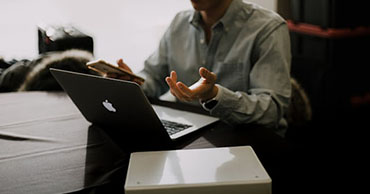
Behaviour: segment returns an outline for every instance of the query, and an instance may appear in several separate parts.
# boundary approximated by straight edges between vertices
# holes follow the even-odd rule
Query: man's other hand
[[[218,91],[218,87],[215,85],[217,77],[214,73],[210,71],[203,67],[199,68],[199,73],[201,77],[200,80],[189,87],[184,84],[185,83],[179,82],[177,80],[177,75],[175,71],[171,71],[170,77],[166,77],[166,81],[170,88],[170,92],[177,98],[181,101],[188,101],[188,102],[196,100],[206,101],[213,98],[217,95]]]
[[[129,81],[133,81],[139,84],[140,85],[144,84],[142,83],[144,82],[134,77],[127,75],[122,75],[113,73],[109,73],[105,76],[112,78],[120,79]],[[123,59],[119,59],[118,58],[117,63],[119,67],[124,69],[132,73],[132,71],[130,67],[125,63],[124,64]]]

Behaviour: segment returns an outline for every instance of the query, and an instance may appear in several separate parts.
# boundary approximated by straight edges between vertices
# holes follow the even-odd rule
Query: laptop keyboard
[[[165,120],[161,120],[161,121],[164,126],[164,127],[167,131],[169,135],[172,135],[179,132],[191,127],[193,125],[182,124],[184,123],[179,123],[171,121]]]

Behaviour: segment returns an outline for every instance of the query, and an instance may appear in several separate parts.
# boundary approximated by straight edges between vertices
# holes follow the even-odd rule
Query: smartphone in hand
[[[92,61],[87,63],[88,68],[98,72],[98,73],[105,74],[116,74],[116,75],[124,77],[125,76],[129,76],[130,78],[130,80],[137,80],[144,83],[145,79],[128,71],[127,70],[115,65],[109,63],[101,59],[98,60],[94,61]]]

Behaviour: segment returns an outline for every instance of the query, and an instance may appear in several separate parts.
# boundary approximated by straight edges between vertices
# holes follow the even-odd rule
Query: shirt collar
[[[189,19],[190,24],[194,26],[196,28],[202,27],[200,25],[201,15],[200,17],[200,12],[198,11],[193,11],[193,13]]]
[[[242,6],[240,5],[242,2],[242,0],[233,0],[226,11],[224,15],[215,25],[216,26],[220,24],[221,23],[224,28],[227,29],[233,24],[233,21],[235,17],[238,13]],[[189,19],[190,24],[197,28],[201,27],[200,24],[201,20],[201,16],[199,11],[194,11],[192,15]]]
[[[233,0],[229,6],[229,7],[224,15],[219,21],[221,23],[222,23],[225,28],[226,29],[230,28],[234,22],[236,17],[239,13],[242,6],[242,4],[241,6],[242,0]]]

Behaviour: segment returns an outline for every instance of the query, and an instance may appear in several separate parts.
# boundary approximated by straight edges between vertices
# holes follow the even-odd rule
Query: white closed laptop
[[[131,154],[125,185],[125,194],[132,194],[138,193],[145,194],[166,194],[173,193],[180,194],[184,193],[201,194],[209,193],[216,194],[244,194],[248,193],[255,194],[267,194],[271,193],[271,179],[260,162],[251,146],[239,146],[237,147],[211,148],[167,151],[137,152]]]

